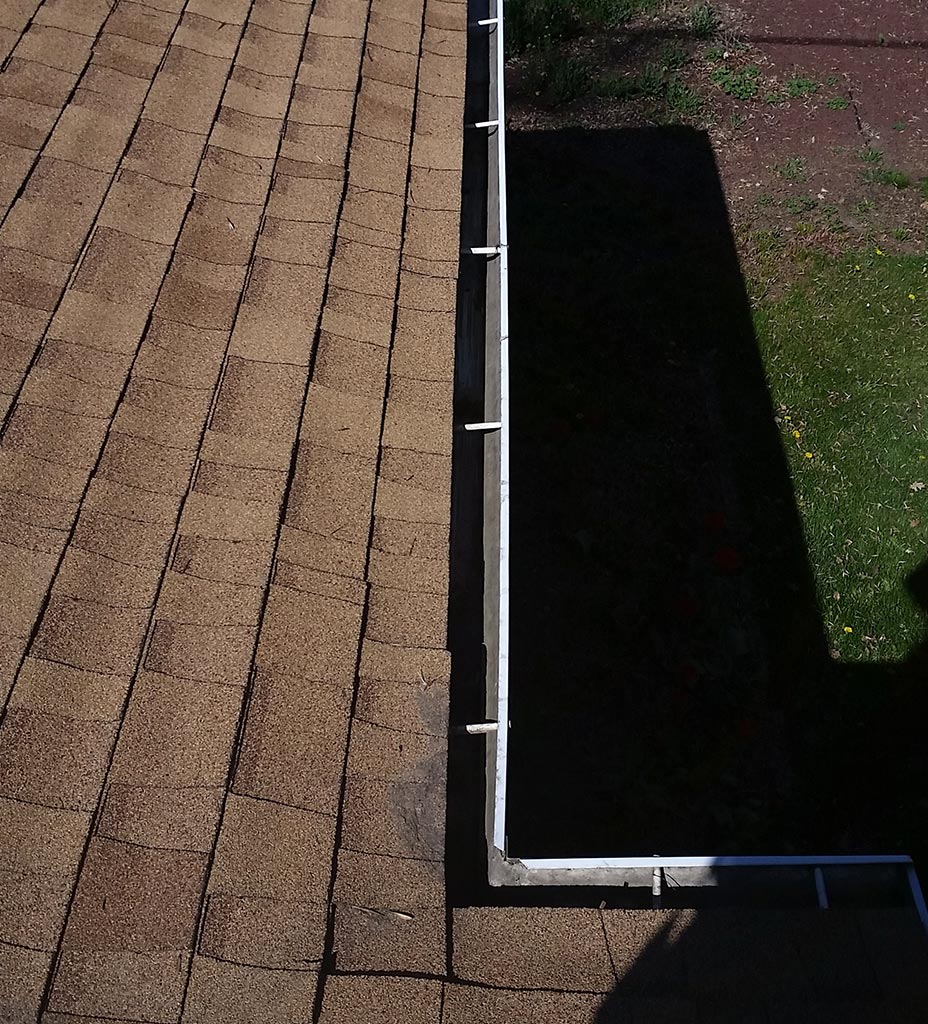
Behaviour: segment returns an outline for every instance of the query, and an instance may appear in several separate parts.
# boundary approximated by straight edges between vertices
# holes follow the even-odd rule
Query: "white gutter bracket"
[[[463,429],[468,432],[485,433],[491,433],[500,430],[502,426],[501,421],[489,421],[487,422],[479,422],[467,423],[463,425]]]

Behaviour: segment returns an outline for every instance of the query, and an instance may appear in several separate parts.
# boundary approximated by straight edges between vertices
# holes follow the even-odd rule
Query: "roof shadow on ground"
[[[828,655],[802,533],[711,146],[705,132],[675,128],[510,133],[509,166],[512,441],[511,717],[508,837],[510,855],[525,857],[781,853],[920,852],[909,819],[924,802],[924,757],[915,724],[923,707],[918,656],[908,666],[838,665]]]

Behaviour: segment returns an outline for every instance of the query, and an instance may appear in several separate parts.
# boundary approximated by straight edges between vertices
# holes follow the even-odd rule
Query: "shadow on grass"
[[[924,846],[923,657],[902,666],[837,665],[828,656],[798,515],[708,136],[688,128],[513,133],[509,139],[512,438],[511,714],[508,853],[524,857],[781,853],[921,852]]]

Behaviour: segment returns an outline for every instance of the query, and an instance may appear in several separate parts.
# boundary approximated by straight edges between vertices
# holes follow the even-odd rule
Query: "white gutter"
[[[495,719],[498,724],[495,739],[492,843],[498,856],[503,856],[505,848],[506,792],[508,741],[509,564],[509,383],[508,242],[506,188],[505,112],[505,49],[503,0],[496,0],[495,16],[477,21],[477,28],[488,32],[491,57],[490,82],[495,76],[495,94],[487,120],[476,123],[473,127],[489,130],[496,141],[497,173],[496,245],[470,249],[472,253],[490,256],[489,273],[494,267],[498,275],[498,337],[499,405],[496,420],[486,424],[473,425],[470,429],[498,429],[499,488],[498,535],[494,540],[498,551],[498,603],[495,610],[497,662],[495,668]]]
[[[779,867],[815,867],[861,865],[911,865],[911,857],[904,855],[779,855],[764,856],[704,856],[676,857],[670,856],[607,858],[576,858],[522,859],[518,862],[528,871],[555,870],[596,871],[618,869],[649,869],[654,867],[677,868]]]

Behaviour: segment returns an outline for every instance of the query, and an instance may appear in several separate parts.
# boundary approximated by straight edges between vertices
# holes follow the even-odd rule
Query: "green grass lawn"
[[[805,272],[785,296],[755,305],[755,326],[790,468],[829,643],[843,661],[901,661],[924,639],[925,613],[907,591],[907,579],[928,557],[928,263],[924,256],[898,256],[872,249],[837,261],[812,255],[803,261]]]

